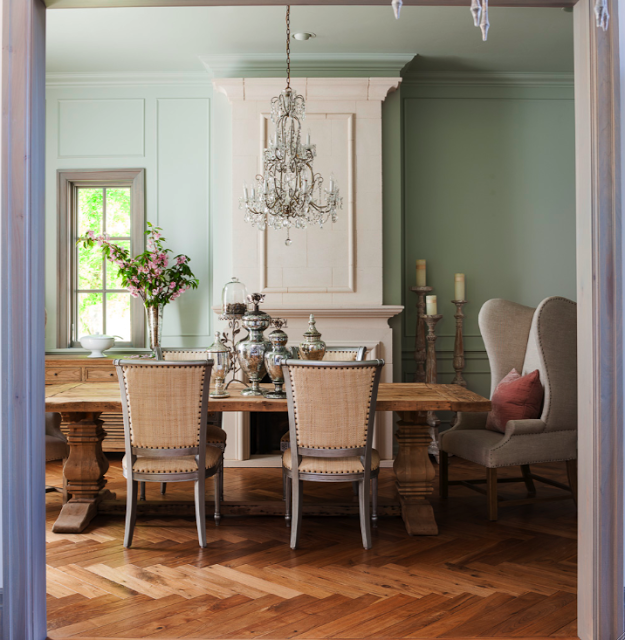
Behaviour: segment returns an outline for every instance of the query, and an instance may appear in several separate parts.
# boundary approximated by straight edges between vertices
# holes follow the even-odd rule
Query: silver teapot
[[[241,391],[242,396],[265,396],[259,385],[266,373],[266,369],[264,357],[266,352],[270,351],[272,346],[263,333],[265,329],[269,327],[271,322],[271,316],[259,310],[259,304],[263,302],[265,295],[255,293],[247,296],[247,301],[255,307],[252,311],[248,311],[242,316],[241,323],[244,328],[248,330],[248,336],[237,343],[235,347],[240,365],[251,383],[250,387]]]

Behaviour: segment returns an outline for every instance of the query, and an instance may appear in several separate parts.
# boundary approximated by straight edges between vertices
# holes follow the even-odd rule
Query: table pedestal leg
[[[64,468],[64,474],[68,484],[68,491],[72,497],[63,507],[52,529],[56,533],[79,533],[84,530],[96,514],[99,502],[105,498],[115,498],[114,494],[104,489],[106,482],[104,474],[110,466],[102,450],[102,441],[106,435],[99,418],[100,412],[74,412],[62,414],[63,420],[67,425],[70,453]]]
[[[400,498],[402,509],[402,516],[409,535],[437,535],[438,529],[432,507],[426,498],[432,494],[435,471],[429,459],[428,448],[431,443],[430,427],[428,424],[426,412],[400,412],[400,419],[396,436],[399,446],[398,454],[394,462],[394,470],[396,477],[396,485]]]

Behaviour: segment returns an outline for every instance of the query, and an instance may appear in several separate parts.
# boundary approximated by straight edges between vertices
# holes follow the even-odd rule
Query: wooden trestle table
[[[46,411],[61,413],[67,426],[70,452],[64,471],[71,499],[64,505],[52,531],[59,533],[80,533],[99,511],[120,512],[123,507],[120,503],[110,506],[116,495],[105,489],[109,463],[102,449],[102,441],[105,435],[99,415],[103,412],[122,412],[119,384],[115,382],[93,383],[76,383],[46,385]],[[398,443],[398,452],[393,465],[401,507],[401,514],[410,535],[437,535],[438,528],[428,497],[432,492],[435,471],[429,458],[428,449],[431,439],[427,418],[427,411],[479,412],[490,410],[490,401],[458,385],[381,383],[379,389],[376,411],[393,411],[399,413],[400,419],[395,436]],[[233,389],[230,398],[211,399],[208,406],[210,411],[255,412],[287,412],[287,401],[241,396]],[[261,506],[249,513],[270,514]],[[224,512],[229,513],[225,502]]]

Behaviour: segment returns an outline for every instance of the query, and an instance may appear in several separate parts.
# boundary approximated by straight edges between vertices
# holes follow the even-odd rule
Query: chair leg
[[[139,482],[140,490],[140,496],[139,500],[144,501],[146,500],[146,482]]]
[[[532,478],[529,464],[527,465],[521,465],[521,469],[523,478],[526,486],[529,497],[534,497],[536,494],[536,489]]]
[[[291,478],[287,471],[283,467],[283,478],[285,498],[285,514],[286,526],[290,528],[291,522],[291,513],[292,499],[291,482]]]
[[[359,505],[360,521],[363,546],[366,550],[371,549],[372,544],[371,541],[370,503],[370,481],[367,475],[359,483]]]
[[[126,514],[125,525],[124,548],[131,548],[136,521],[138,482],[133,480],[131,475],[127,480],[127,495]]]
[[[202,548],[206,548],[206,529],[205,506],[205,483],[206,479],[204,474],[201,470],[199,476],[195,481],[195,507],[199,546]]]
[[[495,522],[498,518],[497,484],[497,468],[486,468],[487,478],[487,491],[488,513],[488,519]]]
[[[287,498],[287,490],[286,486],[287,478],[284,466],[282,469],[282,473],[283,493],[282,500],[286,502]]]
[[[293,550],[297,549],[299,542],[299,537],[301,528],[302,516],[303,488],[303,481],[298,478],[291,479],[292,497],[292,510],[293,514],[292,518],[291,535],[291,541],[290,545]]]
[[[439,452],[439,493],[441,499],[448,499],[448,452],[441,450]]]
[[[378,475],[375,475],[372,479],[372,510],[371,519],[373,527],[377,527],[378,513],[377,515],[378,499]]]
[[[166,493],[167,484],[166,482],[162,482],[161,485],[161,495],[165,495]]]
[[[221,515],[220,510],[220,503],[222,498],[223,488],[223,461],[217,473],[214,477],[214,495],[214,515],[215,525],[219,527]]]
[[[566,465],[569,484],[573,497],[576,506],[577,504],[578,485],[577,480],[577,459],[573,460],[567,460]]]
[[[352,484],[353,492],[354,496],[359,496],[359,482],[357,481],[353,481]]]

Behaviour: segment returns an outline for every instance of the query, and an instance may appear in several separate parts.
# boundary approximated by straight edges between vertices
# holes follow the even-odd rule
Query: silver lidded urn
[[[286,398],[286,393],[283,389],[284,381],[282,366],[283,361],[292,357],[292,353],[286,346],[288,340],[288,336],[282,329],[287,327],[287,320],[280,318],[274,318],[271,323],[275,330],[270,333],[268,337],[272,345],[272,349],[265,354],[265,363],[268,374],[274,384],[274,390],[265,393],[266,397],[272,399],[282,399]]]
[[[254,306],[253,310],[245,313],[241,320],[242,326],[248,330],[248,336],[236,344],[236,350],[241,367],[247,376],[251,384],[248,388],[241,391],[242,396],[265,396],[259,385],[266,373],[264,356],[272,347],[271,343],[266,339],[263,333],[271,324],[271,316],[259,310],[259,304],[263,302],[265,295],[255,293],[247,296],[247,301]]]
[[[304,360],[312,360],[321,361],[325,355],[326,345],[321,339],[321,335],[317,329],[315,319],[313,314],[311,314],[309,320],[309,326],[308,330],[304,335],[304,339],[299,346],[300,357]]]
[[[230,370],[230,350],[225,346],[221,340],[221,332],[215,332],[215,342],[207,350],[208,358],[214,361],[211,378],[214,383],[215,388],[210,393],[210,397],[215,398],[226,398],[230,395],[225,388],[225,379]]]

